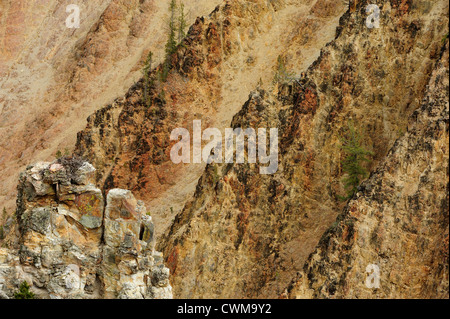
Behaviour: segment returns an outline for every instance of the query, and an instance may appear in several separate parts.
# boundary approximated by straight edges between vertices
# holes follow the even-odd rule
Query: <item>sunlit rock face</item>
[[[145,86],[141,69],[150,49],[155,55],[151,77],[161,75],[166,36],[165,17],[169,1],[142,0],[81,1],[81,9],[92,13],[78,31],[64,29],[65,10],[55,0],[53,9],[45,9],[39,1],[2,1],[0,5],[0,40],[7,44],[0,55],[0,199],[11,210],[18,173],[28,162],[46,160],[66,147],[89,162],[74,160],[35,164],[21,175],[17,204],[18,237],[8,219],[7,245],[19,238],[18,249],[0,249],[0,297],[11,297],[21,281],[26,280],[40,298],[167,298],[185,298],[448,298],[448,81],[443,80],[448,76],[448,2],[420,0],[250,0],[207,0],[185,1],[192,11],[190,32],[166,62],[169,69],[166,81],[155,80],[151,87]],[[193,120],[201,120],[205,127],[277,128],[279,132],[279,166],[276,174],[262,176],[258,164],[174,164],[170,158],[170,131],[181,126],[191,131]],[[340,139],[353,122],[365,147],[375,154],[365,168],[373,174],[360,187],[350,202],[342,201],[345,154]],[[30,21],[31,33],[17,24],[34,11],[50,16],[45,25]],[[274,83],[278,58],[286,58],[285,69],[293,75],[284,83]],[[376,28],[366,9],[376,4],[380,13]],[[152,218],[131,193],[146,203]],[[370,287],[376,281],[380,288]]]
[[[361,185],[357,194],[349,203],[335,223],[322,237],[319,244],[287,291],[292,298],[449,298],[449,90],[449,51],[448,42],[428,84],[426,94],[421,105],[409,119],[410,124],[405,135],[398,139],[386,157],[368,180]]]
[[[155,81],[148,93],[151,107],[142,102],[145,90],[142,79],[132,86],[127,93],[91,115],[85,129],[78,133],[75,154],[85,157],[97,168],[97,182],[105,190],[118,187],[131,190],[150,207],[156,228],[157,239],[167,232],[175,217],[194,194],[197,183],[205,168],[205,164],[175,165],[170,158],[170,151],[173,144],[170,140],[170,134],[176,128],[185,128],[192,132],[193,120],[201,120],[203,129],[214,127],[222,131],[229,127],[233,118],[248,98],[250,92],[260,85],[270,92],[279,56],[286,56],[286,67],[297,77],[309,67],[320,54],[321,49],[330,41],[334,39],[340,16],[346,11],[345,2],[330,0],[253,0],[224,0],[207,15],[197,18],[190,28],[186,37],[173,55],[167,58],[171,69],[165,82]],[[156,68],[152,75],[158,74]]]
[[[27,281],[38,298],[172,298],[171,287],[168,280],[169,270],[163,266],[162,254],[154,250],[154,228],[151,217],[141,201],[137,201],[129,190],[111,189],[105,199],[101,191],[95,185],[95,168],[86,161],[76,158],[62,158],[52,163],[41,162],[29,167],[20,175],[16,213],[20,234],[20,247],[18,251],[2,249],[0,263],[0,289],[4,297],[11,297],[22,281]]]
[[[52,161],[58,150],[71,152],[76,144],[77,132],[85,127],[87,116],[121,96],[142,76],[141,68],[150,49],[154,54],[154,62],[159,63],[163,60],[166,37],[166,18],[170,1],[150,0],[78,0],[70,1],[48,0],[1,0],[0,5],[0,173],[2,177],[0,184],[0,202],[10,216],[15,211],[16,185],[18,175],[30,163],[41,161]],[[222,0],[194,0],[185,2],[186,19],[189,26],[199,16],[209,14]],[[66,8],[73,4],[79,7],[80,21],[79,28],[68,28],[67,20],[73,12]]]
[[[361,134],[362,143],[375,154],[367,170],[377,172],[422,111],[422,104],[433,73],[445,49],[448,31],[448,1],[377,1],[381,14],[379,28],[368,28],[366,8],[372,1],[351,1],[336,30],[336,38],[323,47],[319,58],[292,84],[279,86],[275,92],[259,89],[249,94],[247,101],[233,119],[231,127],[276,127],[279,131],[279,168],[277,174],[262,176],[256,164],[210,164],[199,181],[193,198],[176,217],[168,233],[158,244],[171,271],[171,278],[175,297],[275,298],[282,295],[319,245],[323,235],[335,222],[347,205],[340,198],[345,192],[342,181],[344,177],[342,162],[345,158],[340,138],[348,130],[349,122],[353,122]],[[446,113],[444,104],[441,117],[436,119],[440,126],[433,133],[439,141],[427,141],[432,129],[416,131],[417,138],[409,140],[409,149],[398,151],[403,154],[389,164],[388,173],[379,181],[398,185],[382,205],[369,200],[356,211],[372,215],[366,230],[359,233],[360,256],[352,255],[355,263],[346,260],[348,246],[337,236],[351,236],[344,230],[325,243],[332,246],[320,260],[316,260],[326,246],[309,261],[313,295],[298,293],[299,297],[332,297],[332,291],[336,288],[336,297],[359,297],[372,296],[372,290],[363,285],[368,264],[386,263],[386,267],[379,266],[386,281],[396,283],[373,296],[394,298],[445,295],[445,289],[432,291],[430,281],[438,287],[445,276],[448,259],[432,260],[434,253],[445,240],[445,226],[448,221],[448,201],[446,186],[448,182],[446,140]],[[435,146],[437,152],[411,153],[423,145]],[[373,189],[375,198],[391,191],[387,186]],[[395,225],[395,210],[406,220]],[[408,278],[414,278],[414,289],[408,291]],[[448,85],[444,84],[436,91],[445,93]],[[378,220],[385,214],[385,220],[378,226]],[[416,245],[427,250],[422,255]],[[320,293],[324,289],[330,289],[330,294]],[[414,220],[414,226],[407,222],[408,218]],[[355,270],[346,270],[346,263]],[[375,259],[375,252],[383,254]],[[335,240],[342,244],[334,247]],[[427,172],[427,162],[431,162]]]

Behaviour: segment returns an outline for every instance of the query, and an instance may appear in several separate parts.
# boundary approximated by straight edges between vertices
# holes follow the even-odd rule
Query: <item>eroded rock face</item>
[[[166,41],[166,18],[170,1],[150,0],[86,0],[68,1],[50,0],[40,1],[18,0],[1,0],[0,5],[0,174],[2,178],[0,185],[0,202],[10,216],[15,211],[16,188],[18,174],[25,169],[27,164],[42,161],[51,161],[58,150],[72,150],[76,140],[76,132],[84,128],[86,124],[86,118],[100,107],[123,95],[142,75],[141,69],[149,50],[153,50],[155,63],[162,62],[164,55],[164,45]],[[210,13],[222,0],[184,1],[188,24],[194,23],[196,17]],[[78,29],[67,28],[65,22],[69,15],[65,8],[71,4],[79,5],[81,22]],[[4,218],[0,215],[0,223],[4,223]]]
[[[449,72],[448,59],[449,55],[448,46],[429,83],[427,93],[420,108],[412,115],[408,132],[396,142],[386,158],[368,180],[362,184],[356,196],[348,205],[332,227],[325,233],[316,249],[311,255],[289,290],[290,297],[297,298],[449,298],[449,176],[448,172],[449,150]]]
[[[79,133],[75,153],[88,159],[97,169],[97,182],[106,190],[117,187],[131,190],[151,207],[157,231],[157,238],[164,234],[170,226],[176,213],[180,212],[187,201],[194,194],[196,185],[205,168],[204,164],[176,165],[170,159],[170,150],[174,143],[170,141],[170,133],[173,129],[181,127],[192,131],[192,120],[202,120],[203,129],[215,127],[221,130],[229,126],[232,118],[247,100],[249,92],[262,82],[267,89],[273,80],[279,54],[287,57],[289,69],[300,74],[319,56],[321,48],[334,38],[336,26],[346,7],[343,2],[332,0],[279,0],[267,1],[224,0],[209,16],[199,17],[191,27],[184,42],[168,60],[171,69],[166,82],[157,84],[150,88],[151,106],[142,103],[144,93],[143,80],[137,82],[124,97],[118,99],[89,117],[87,127]]]
[[[146,209],[142,201],[137,201],[130,191],[119,189],[110,189],[105,202],[102,192],[94,185],[95,169],[92,165],[78,158],[63,158],[51,163],[39,163],[29,167],[20,175],[16,213],[20,232],[20,247],[18,251],[2,249],[0,253],[0,289],[4,297],[11,297],[21,282],[26,281],[32,286],[32,290],[39,298],[172,298],[172,293],[168,279],[169,271],[163,264],[162,254],[154,251],[154,228],[151,216],[146,215]]]
[[[344,157],[339,138],[348,128],[348,121],[352,119],[363,138],[364,146],[375,153],[371,165],[366,168],[373,171],[388,154],[398,138],[406,131],[412,114],[419,109],[432,73],[444,47],[443,39],[448,31],[448,3],[444,1],[425,2],[395,1],[377,1],[382,13],[379,30],[366,27],[366,7],[371,1],[350,1],[350,8],[341,19],[336,38],[322,49],[321,55],[294,85],[280,86],[277,96],[266,90],[258,90],[250,94],[248,100],[233,120],[231,127],[279,128],[279,171],[271,176],[260,176],[258,164],[210,164],[198,183],[194,197],[177,216],[168,234],[158,244],[158,248],[164,251],[176,297],[193,298],[217,297],[274,298],[280,296],[315,249],[325,231],[333,224],[345,205],[338,197],[345,194],[342,182],[343,175],[341,163]],[[397,298],[407,296],[406,291],[398,290],[388,295]],[[435,198],[444,199],[445,188],[437,187]],[[393,255],[391,263],[412,261],[399,255],[397,261]],[[436,169],[444,167],[445,156],[436,163]],[[401,168],[407,164],[406,158],[395,164]],[[318,265],[318,271],[327,272],[329,268]],[[396,244],[397,238],[391,237],[391,242]],[[402,236],[408,236],[406,229]],[[424,141],[418,137],[417,143]]]

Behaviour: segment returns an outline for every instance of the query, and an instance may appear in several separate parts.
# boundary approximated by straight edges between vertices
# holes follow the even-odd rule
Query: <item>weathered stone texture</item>
[[[171,287],[168,280],[169,270],[163,266],[162,255],[154,250],[153,222],[142,202],[136,200],[130,190],[110,189],[105,203],[103,194],[93,183],[95,179],[95,170],[92,165],[78,158],[63,158],[51,163],[39,163],[29,167],[21,174],[18,189],[17,209],[16,213],[20,232],[20,247],[18,251],[4,249],[0,250],[0,290],[4,298],[11,297],[21,282],[27,281],[38,298],[172,298]]]
[[[368,170],[376,170],[411,123],[411,116],[418,116],[431,75],[440,57],[448,30],[448,3],[444,1],[422,2],[377,1],[382,13],[379,30],[366,27],[366,7],[371,1],[351,1],[349,10],[342,16],[335,40],[324,47],[320,56],[294,84],[280,86],[274,95],[264,90],[254,91],[233,121],[231,127],[278,127],[280,137],[279,171],[271,176],[260,176],[258,164],[210,164],[198,183],[194,197],[177,216],[169,232],[157,246],[163,251],[172,275],[171,280],[176,297],[274,298],[281,295],[314,251],[325,231],[333,224],[345,205],[338,197],[345,194],[342,182],[343,174],[341,164],[344,157],[341,147],[340,138],[348,128],[350,118],[361,134],[364,146],[375,154]],[[439,131],[442,139],[438,144],[427,142],[429,129],[411,143],[411,148],[434,147],[444,148],[435,159],[423,153],[422,161],[435,161],[428,174],[430,179],[442,179],[438,184],[429,181],[430,192],[422,193],[410,188],[419,169],[410,172],[412,180],[404,182],[412,204],[403,213],[415,220],[414,203],[421,203],[421,196],[433,196],[436,201],[435,207],[431,198],[426,200],[418,211],[438,209],[446,203],[446,167],[444,118],[441,118]],[[394,228],[389,243],[394,246],[400,242],[396,236],[414,236],[406,222],[400,234]],[[432,256],[439,242],[431,243],[428,236],[424,236],[425,242],[417,244]],[[439,292],[426,288],[423,279],[413,283],[427,296],[442,296]],[[406,290],[385,291],[385,296],[400,298],[410,296]],[[398,254],[396,263],[421,263],[412,256],[408,257]],[[438,273],[439,263],[434,262],[421,269],[426,273]],[[392,170],[407,166],[406,158],[392,166]],[[377,231],[387,236],[391,230],[386,225]],[[319,267],[323,274],[333,270],[329,267]],[[402,251],[414,253],[414,249],[405,245]],[[422,230],[433,233],[438,230],[430,223],[430,229]],[[364,259],[364,268],[371,261]],[[399,285],[407,280],[399,279]],[[343,246],[334,253],[347,248]],[[377,210],[374,201],[372,209]],[[445,85],[439,90],[446,91]]]
[[[429,82],[426,95],[421,105],[411,116],[408,130],[403,137],[399,138],[387,156],[368,180],[361,185],[355,198],[351,200],[332,228],[328,230],[289,289],[290,296],[296,298],[449,298],[449,256],[448,252],[449,228],[449,75],[449,53],[447,40],[446,49]],[[372,272],[365,269],[370,265],[376,265],[380,272],[380,284],[378,289],[373,288],[374,281],[370,277]],[[367,286],[366,281],[371,280]]]

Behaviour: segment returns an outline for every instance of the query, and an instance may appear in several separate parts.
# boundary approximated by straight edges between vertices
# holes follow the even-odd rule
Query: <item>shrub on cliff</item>
[[[282,56],[278,56],[277,63],[277,67],[275,75],[273,80],[273,84],[283,84],[291,82],[294,78],[294,74],[293,73],[288,71],[286,65],[286,58]]]
[[[176,18],[175,16],[177,7],[176,0],[171,0],[171,2],[169,8],[170,12],[169,23],[168,22],[169,27],[169,31],[168,40],[166,44],[166,53],[168,57],[176,51],[177,44],[176,37],[176,28],[177,30],[176,22]]]
[[[185,30],[187,26],[186,16],[184,10],[184,5],[182,2],[179,6],[179,13],[178,17],[176,16],[177,12],[178,5],[176,0],[171,0],[169,7],[168,35],[168,39],[166,43],[165,50],[165,61],[162,66],[159,77],[162,82],[165,82],[168,76],[170,69],[170,58],[176,51],[179,44],[185,38],[186,34]]]
[[[340,199],[344,201],[352,198],[357,191],[357,189],[363,179],[367,178],[368,172],[363,164],[371,161],[370,157],[374,155],[374,153],[364,148],[361,141],[361,134],[357,132],[352,123],[348,122],[348,130],[345,137],[341,137],[341,147],[344,152],[345,156],[344,160],[342,162],[342,170],[346,173],[346,177],[343,180],[344,185],[347,195],[344,197],[340,196]]]
[[[176,0],[171,0],[169,8],[170,15],[168,25],[169,30],[168,33],[168,39],[165,48],[165,61],[162,66],[160,77],[162,82],[166,81],[169,72],[170,66],[170,59],[171,55],[175,53],[177,48],[176,31],[177,31],[176,18],[175,16],[177,7]]]
[[[17,299],[34,299],[35,297],[34,293],[30,291],[30,287],[28,283],[25,280],[20,286],[18,291],[14,293],[14,298]]]
[[[178,24],[178,43],[181,43],[184,39],[186,36],[186,31],[187,25],[186,16],[184,10],[184,4],[182,3],[180,3],[179,11]]]

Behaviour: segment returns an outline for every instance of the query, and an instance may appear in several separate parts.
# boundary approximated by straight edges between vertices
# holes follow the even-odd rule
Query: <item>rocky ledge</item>
[[[172,298],[172,288],[169,283],[169,269],[164,266],[162,253],[154,251],[154,227],[151,216],[147,215],[143,202],[137,201],[130,191],[121,189],[111,189],[105,197],[95,185],[95,168],[89,163],[79,158],[63,157],[52,163],[41,162],[31,166],[21,173],[18,187],[17,208],[16,215],[19,227],[20,237],[18,249],[10,249],[0,248],[0,298],[12,298],[22,282],[26,281],[37,298],[80,298],[84,299],[99,298],[112,298],[155,299]]]

